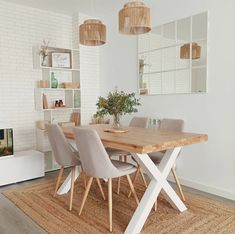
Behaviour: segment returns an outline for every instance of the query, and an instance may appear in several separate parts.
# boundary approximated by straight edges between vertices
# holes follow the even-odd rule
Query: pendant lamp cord
[[[94,18],[94,12],[95,14],[94,9],[94,0],[92,0],[90,2],[91,4],[91,8],[92,18]]]

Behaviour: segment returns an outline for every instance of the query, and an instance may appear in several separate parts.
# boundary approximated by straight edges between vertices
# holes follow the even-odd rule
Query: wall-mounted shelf
[[[69,91],[80,90],[80,88],[78,89],[64,88],[38,88],[36,89],[40,89],[48,91],[53,91],[51,92],[56,91]]]
[[[64,68],[52,67],[40,66],[41,69],[47,69],[54,70],[69,71],[80,71],[80,69],[72,68]]]
[[[80,67],[80,53],[79,49],[69,49],[54,47],[47,47],[47,48],[44,46],[35,45],[33,48],[33,58],[34,64],[33,62],[34,68],[35,69],[51,69],[56,70],[79,71]],[[60,67],[52,66],[52,54],[55,53],[68,53],[70,56],[70,67],[66,68],[64,67]],[[48,55],[43,64],[43,58],[41,54],[40,56],[40,51],[46,48],[47,52]]]
[[[41,111],[60,111],[73,110],[80,110],[80,108],[74,108],[76,107],[71,108],[67,107],[64,107],[60,108],[56,108],[44,109]]]
[[[80,110],[80,89],[65,89],[61,88],[57,89],[49,88],[36,88],[35,91],[35,109],[38,111],[55,111],[72,110],[76,110],[76,111]],[[58,100],[62,100],[65,106],[65,107],[56,108],[55,105],[55,101]],[[43,98],[44,94],[47,100],[48,106],[46,109],[43,102]],[[52,118],[48,120],[52,121]]]

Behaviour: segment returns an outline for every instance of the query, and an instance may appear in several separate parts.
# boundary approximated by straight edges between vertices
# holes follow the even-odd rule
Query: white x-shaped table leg
[[[65,194],[66,193],[70,190],[71,186],[71,173],[72,175],[71,171],[68,176],[67,176],[65,180],[58,190],[57,193],[59,195]],[[78,177],[80,173],[79,168],[79,166],[76,166],[75,171],[75,175],[74,180],[75,182]]]
[[[170,150],[167,150],[161,162],[157,168],[155,165],[147,154],[133,154],[134,158],[140,165],[151,180],[140,202],[125,231],[125,234],[136,234],[140,233],[143,226],[157,198],[161,190],[163,190],[164,197],[169,201],[172,206],[182,212],[186,210],[187,208],[167,181],[167,177],[176,160],[181,149],[182,148],[178,147]]]

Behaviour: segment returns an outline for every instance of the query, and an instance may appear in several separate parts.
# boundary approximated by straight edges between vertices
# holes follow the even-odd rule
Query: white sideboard
[[[4,157],[0,158],[0,186],[19,182],[27,180],[34,179],[39,177],[43,177],[45,175],[44,168],[44,154],[38,151],[32,150],[27,151],[15,152],[13,157]]]

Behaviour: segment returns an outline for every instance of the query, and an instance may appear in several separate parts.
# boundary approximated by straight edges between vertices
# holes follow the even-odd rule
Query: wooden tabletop
[[[103,131],[110,125],[104,124],[95,125],[82,126],[86,128],[91,128],[95,129],[98,133],[105,147],[109,147],[135,153],[139,153],[141,154],[148,153],[165,150],[177,147],[179,147],[196,143],[203,142],[208,140],[208,136],[205,134],[199,134],[179,132],[173,132],[160,130],[156,129],[146,128],[141,128],[125,127],[125,129],[128,129],[128,132],[122,133],[112,133]],[[67,138],[74,139],[74,128],[63,128],[63,132]]]

